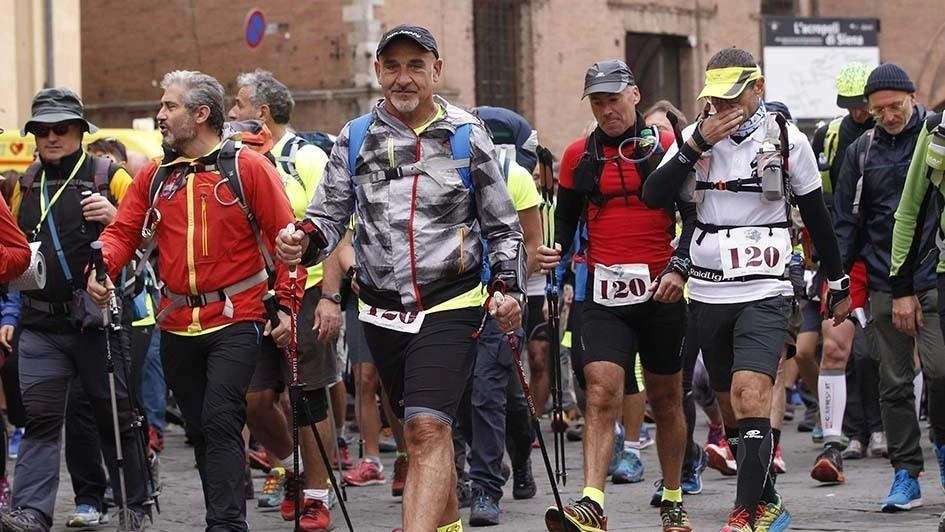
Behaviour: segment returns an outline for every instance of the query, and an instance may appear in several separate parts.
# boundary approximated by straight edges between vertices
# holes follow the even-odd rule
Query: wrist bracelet
[[[699,125],[694,128],[692,137],[698,149],[704,152],[709,150],[712,148],[712,144],[708,142],[702,134]]]

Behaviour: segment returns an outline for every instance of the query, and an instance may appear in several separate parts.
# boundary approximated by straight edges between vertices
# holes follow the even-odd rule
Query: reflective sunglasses
[[[35,136],[44,138],[49,136],[50,132],[54,133],[58,136],[62,136],[68,133],[71,125],[71,122],[60,122],[62,123],[50,124],[35,124],[31,126],[30,130]]]

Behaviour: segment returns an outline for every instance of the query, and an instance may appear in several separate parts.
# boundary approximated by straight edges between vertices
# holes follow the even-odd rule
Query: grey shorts
[[[736,371],[744,370],[767,374],[774,382],[780,358],[788,333],[788,322],[793,307],[791,297],[778,296],[753,302],[726,304],[709,304],[696,301],[690,301],[691,319],[696,320],[705,365],[709,375],[712,388],[717,391],[727,392],[731,389],[732,374]]]
[[[319,286],[307,289],[301,303],[297,328],[299,359],[299,377],[304,386],[303,390],[316,390],[338,383],[337,359],[335,343],[317,342],[312,326],[314,321],[314,312],[322,294]],[[267,337],[261,344],[260,353],[248,392],[255,392],[265,390],[274,390],[280,393],[291,380],[290,369],[283,350],[279,348]]]

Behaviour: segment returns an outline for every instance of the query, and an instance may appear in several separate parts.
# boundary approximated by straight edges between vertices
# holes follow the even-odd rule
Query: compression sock
[[[738,421],[741,435],[741,442],[737,459],[738,467],[736,497],[735,505],[751,509],[756,508],[763,491],[768,482],[768,472],[773,450],[773,438],[769,418],[746,418]]]
[[[818,392],[821,426],[823,431],[825,445],[832,443],[839,444],[842,438],[842,426],[846,400],[846,378],[844,369],[820,369],[818,381]]]
[[[726,426],[725,425],[724,430],[725,437],[733,456],[737,461],[738,454],[738,450],[740,443],[740,433],[738,428],[734,428]]]

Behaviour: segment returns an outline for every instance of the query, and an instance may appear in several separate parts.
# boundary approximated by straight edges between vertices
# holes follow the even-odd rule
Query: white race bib
[[[359,320],[363,322],[384,328],[400,332],[411,334],[416,334],[419,330],[424,320],[425,316],[425,312],[401,312],[382,309],[372,306],[366,305],[359,311]]]
[[[740,227],[729,230],[719,230],[718,235],[719,249],[723,275],[725,279],[737,278],[752,275],[765,275],[779,277],[784,275],[786,263],[790,255],[790,240],[787,228]]]
[[[648,291],[651,282],[649,268],[647,264],[628,264],[608,266],[597,264],[594,271],[594,277],[593,300],[600,305],[611,307],[639,304],[650,299],[652,293]]]

